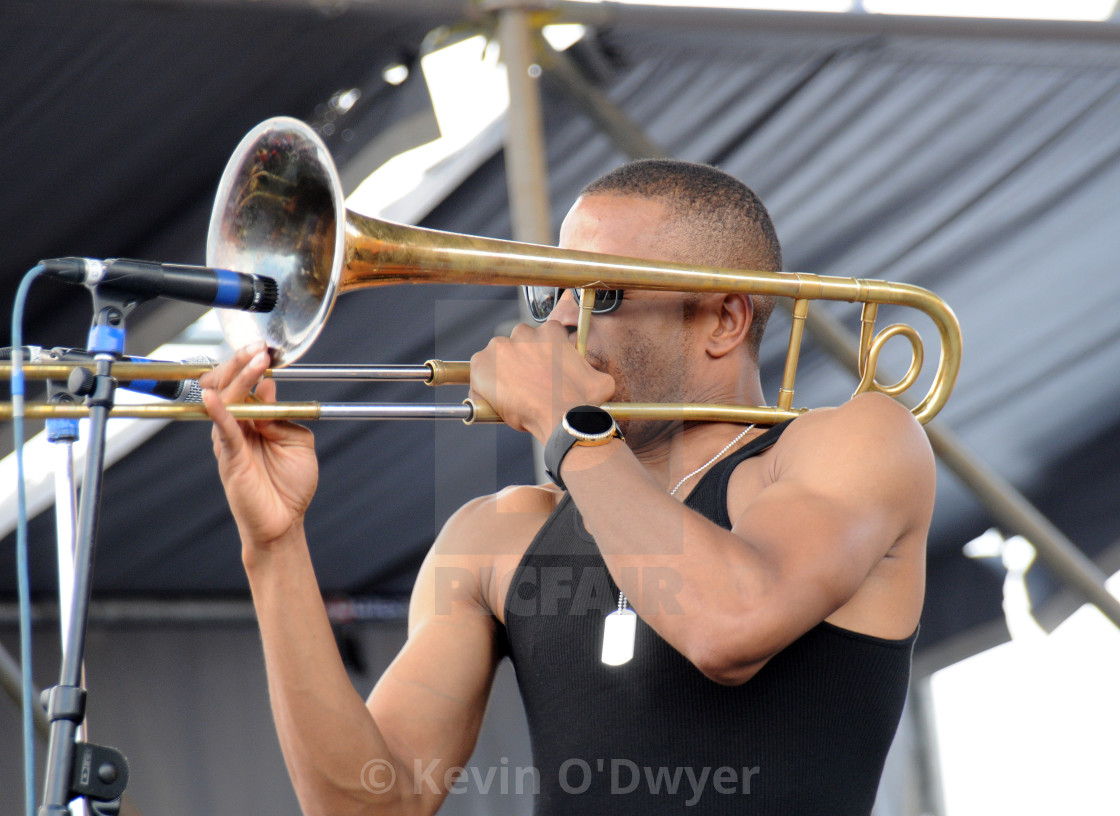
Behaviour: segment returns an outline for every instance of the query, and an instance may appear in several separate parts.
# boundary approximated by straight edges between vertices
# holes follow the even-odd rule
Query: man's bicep
[[[759,612],[772,619],[777,649],[823,619],[853,596],[870,570],[882,556],[881,536],[867,526],[868,517],[838,501],[835,496],[819,492],[808,486],[786,482],[768,487],[734,525],[733,531],[754,551],[766,577],[762,584],[768,597]]]
[[[733,531],[755,550],[770,576],[772,628],[778,649],[849,601],[896,543],[913,530],[925,529],[932,509],[934,466],[924,434],[910,417],[898,414],[906,409],[881,403],[881,396],[850,409],[846,407],[809,423],[800,418],[787,432],[790,444],[775,457],[774,478],[735,520]]]
[[[760,494],[755,510],[786,520],[799,534],[778,537],[800,539],[823,557],[861,556],[874,561],[911,528],[925,523],[932,508],[935,473],[933,457],[923,430],[903,406],[878,394],[862,396],[842,407],[797,421],[781,441],[791,443],[778,449],[772,484]]]

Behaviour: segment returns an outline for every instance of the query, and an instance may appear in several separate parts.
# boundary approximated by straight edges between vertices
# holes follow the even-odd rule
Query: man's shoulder
[[[896,400],[881,393],[874,392],[861,394],[838,406],[812,409],[797,417],[782,435],[777,444],[786,446],[802,441],[802,437],[823,435],[872,439],[927,440],[922,427],[908,409]]]
[[[504,488],[498,492],[477,497],[464,505],[449,518],[436,541],[434,550],[447,554],[507,554],[525,549],[541,526],[558,504],[564,493],[552,485],[518,485]]]
[[[564,494],[558,488],[546,486],[513,486],[469,501],[448,519],[429,552],[422,573],[432,576],[429,582],[435,585],[437,573],[445,581],[452,575],[460,593],[473,599],[485,610],[501,619],[504,605],[502,576],[512,575],[538,532]]]
[[[866,393],[855,397],[840,406],[814,409],[794,420],[775,444],[775,452],[779,460],[789,465],[835,460],[874,462],[889,470],[933,467],[933,457],[928,439],[922,427],[906,407],[891,397],[878,393]]]
[[[480,496],[466,503],[453,517],[462,523],[473,524],[487,524],[504,518],[511,514],[542,514],[546,516],[552,512],[559,503],[564,494],[559,488],[551,484],[542,485],[514,485],[503,488],[497,492]]]
[[[900,402],[884,394],[877,392],[869,392],[857,395],[837,406],[814,408],[803,413],[790,426],[790,431],[795,427],[803,428],[807,425],[836,425],[840,424],[862,426],[869,423],[873,424],[888,422],[894,425],[910,425],[920,429],[920,425],[909,410]]]

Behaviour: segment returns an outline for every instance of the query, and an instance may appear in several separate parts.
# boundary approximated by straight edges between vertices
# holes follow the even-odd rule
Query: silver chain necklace
[[[624,593],[620,589],[618,600],[618,609],[606,617],[601,661],[608,665],[621,665],[632,659],[636,629],[636,615],[628,606],[628,602]],[[715,463],[755,427],[754,423],[749,425],[708,461],[681,479],[670,492],[670,497],[674,495],[687,480],[707,469]]]
[[[670,492],[670,496],[674,496],[679,489],[687,480],[708,468],[717,461],[749,432],[755,427],[754,423],[749,425],[708,461],[693,471],[682,478]]]

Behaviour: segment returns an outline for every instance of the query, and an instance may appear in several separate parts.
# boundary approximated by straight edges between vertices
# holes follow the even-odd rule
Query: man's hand
[[[261,402],[275,402],[275,382],[260,379],[269,364],[269,355],[262,343],[237,351],[234,357],[200,378],[203,402],[214,424],[212,438],[221,478],[242,537],[245,556],[267,549],[299,527],[317,485],[317,464],[311,431],[292,422],[260,420],[237,422],[226,408],[226,404],[245,402],[254,393]]]
[[[471,393],[484,399],[494,407],[508,426],[531,433],[543,444],[570,407],[581,404],[598,405],[610,399],[616,387],[611,375],[596,370],[576,350],[570,339],[568,330],[557,321],[549,321],[538,327],[519,324],[509,338],[497,337],[471,358]]]

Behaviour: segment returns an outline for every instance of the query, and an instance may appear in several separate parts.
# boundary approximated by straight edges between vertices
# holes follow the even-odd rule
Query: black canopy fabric
[[[247,5],[11,0],[0,9],[0,136],[3,140],[0,271],[5,303],[10,303],[20,276],[40,258],[70,255],[97,257],[148,257],[184,263],[203,263],[206,225],[220,172],[240,139],[253,125],[272,116],[291,115],[318,126],[342,158],[392,122],[402,90],[386,83],[380,73],[394,62],[413,63],[425,34],[446,19],[422,11],[385,8],[374,18],[353,19],[308,5]],[[50,290],[28,302],[28,341],[53,346],[85,346],[89,307],[85,292]],[[328,104],[335,93],[353,89],[362,95],[341,120]],[[9,336],[10,308],[0,318],[5,339]]]
[[[830,26],[826,15],[740,14],[735,19],[759,24],[719,28],[620,23],[599,32],[595,47],[609,96],[670,155],[718,164],[755,187],[772,211],[791,270],[912,282],[937,292],[955,309],[963,326],[966,357],[956,392],[941,418],[1091,554],[1100,554],[1118,539],[1113,509],[1120,484],[1120,342],[1118,236],[1113,209],[1120,178],[1120,40],[1112,24],[1015,26],[1011,32],[913,22]],[[406,12],[325,17],[291,8],[153,7],[108,3],[11,5],[0,13],[0,110],[5,149],[3,284],[14,291],[16,277],[39,257],[71,254],[200,260],[209,202],[221,168],[240,135],[261,118],[284,113],[307,119],[338,89],[366,87],[350,141],[331,140],[340,157],[385,126],[395,95],[380,84],[380,68],[402,51],[413,54],[434,20]],[[322,486],[308,519],[317,567],[327,594],[401,597],[442,521],[469,496],[533,478],[528,439],[507,429],[412,423],[318,423]],[[239,597],[245,591],[232,524],[218,485],[206,427],[182,422],[171,426],[108,472],[95,590],[102,597]],[[511,291],[427,286],[381,289],[344,296],[307,362],[417,363],[429,358],[464,359],[517,312]],[[1000,575],[962,557],[961,546],[993,522],[955,477],[943,472],[929,558],[929,589],[920,650],[1000,616]],[[545,116],[554,227],[584,182],[625,159],[555,86],[545,83]],[[510,234],[503,164],[497,154],[427,217],[425,226],[498,237]],[[27,343],[83,345],[86,301],[45,286],[28,315]],[[834,405],[849,396],[856,382],[819,349],[807,347],[799,369],[797,405]],[[284,393],[326,400],[456,400],[463,396],[404,383],[396,386],[296,386]],[[54,526],[46,514],[32,524],[34,584],[41,597],[52,588]],[[774,399],[787,322],[777,317],[762,354],[768,395]],[[14,597],[12,536],[0,544],[0,595]],[[936,353],[929,326],[911,315],[891,313],[879,319],[914,321]],[[831,309],[855,331],[857,313],[844,306]],[[1036,568],[1039,599],[1055,588]]]

